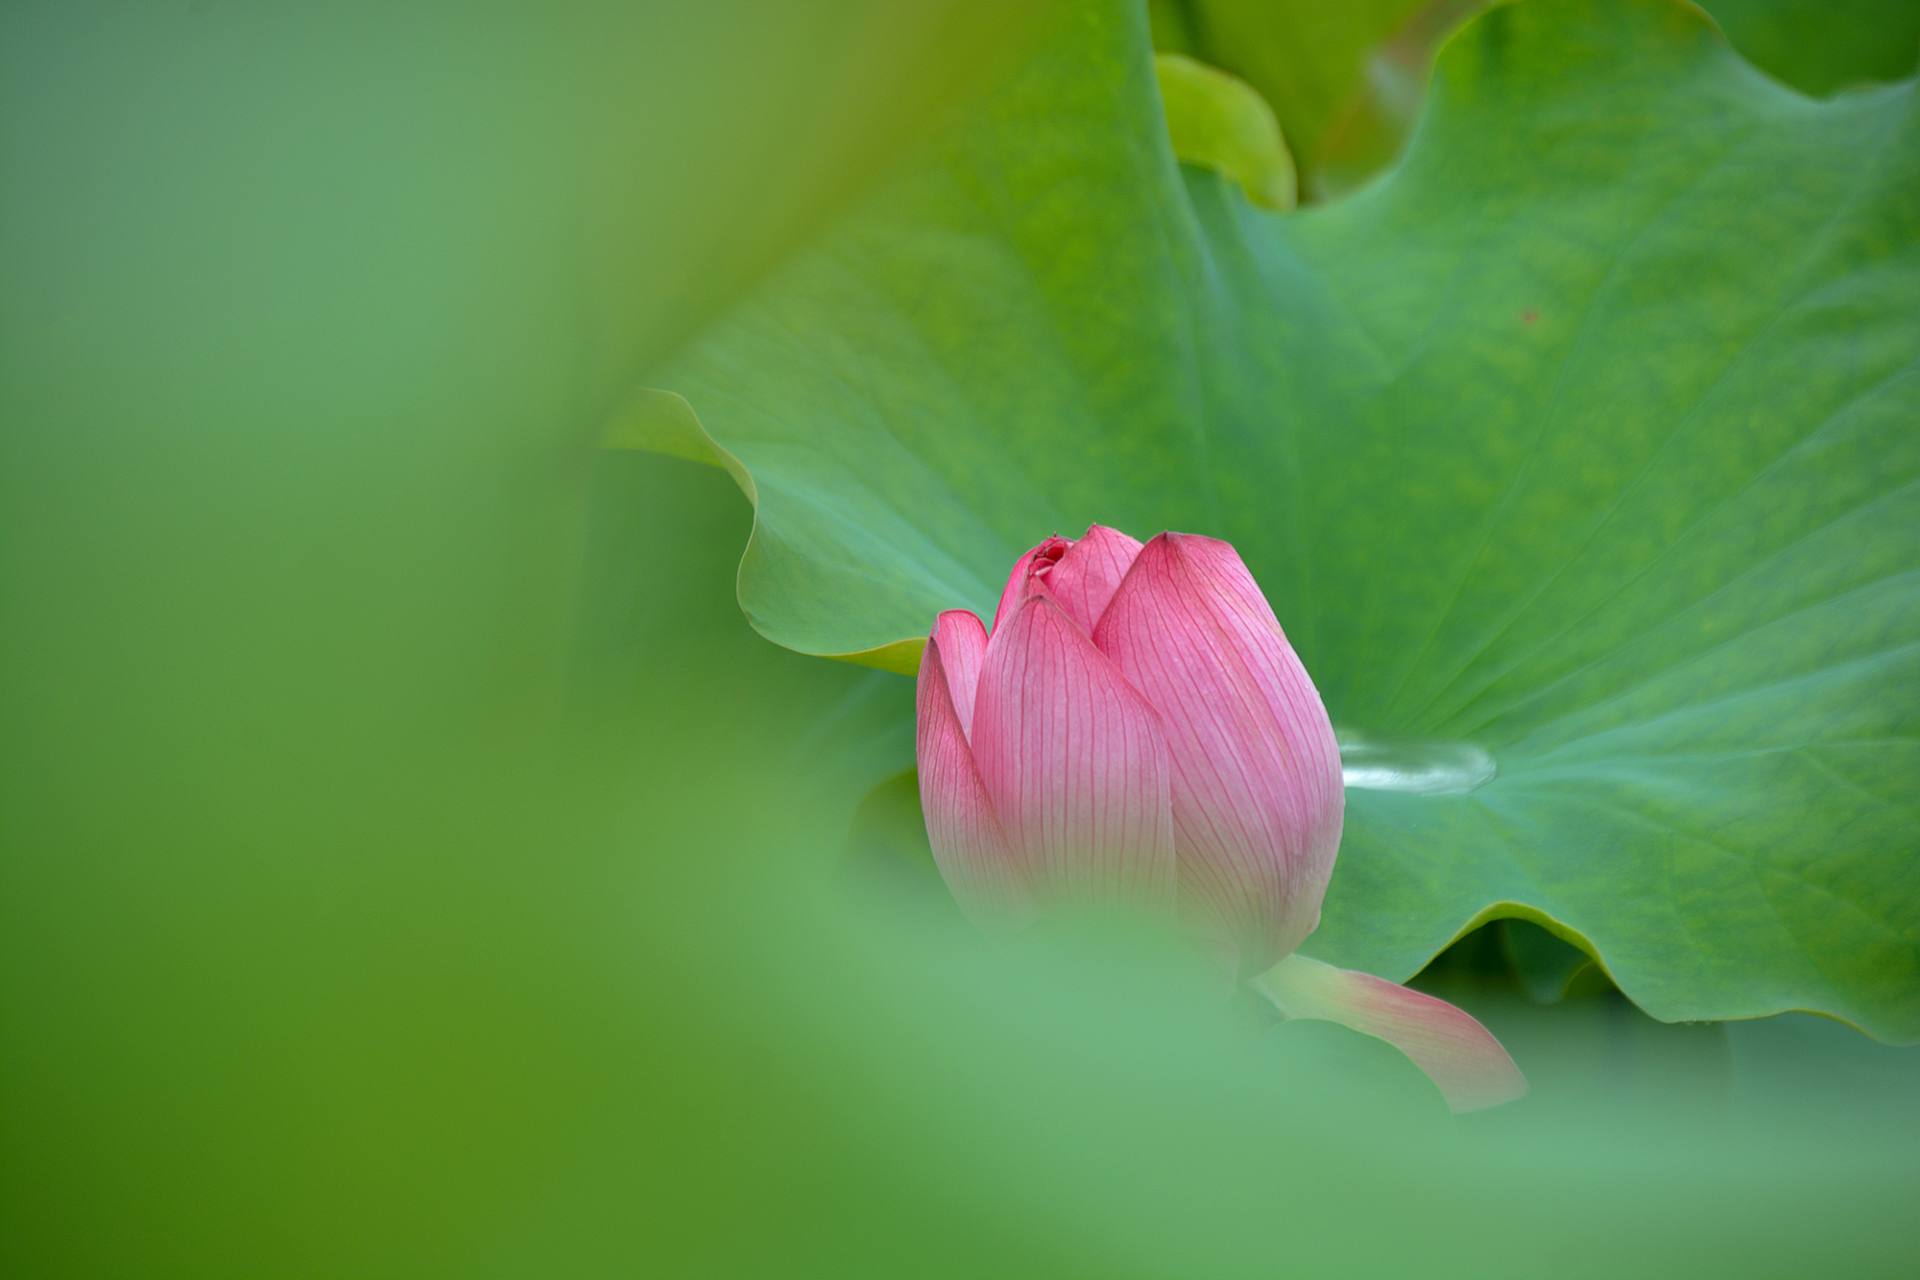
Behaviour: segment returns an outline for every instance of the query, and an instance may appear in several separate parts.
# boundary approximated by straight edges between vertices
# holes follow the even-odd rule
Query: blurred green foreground
[[[1171,956],[1100,933],[994,948],[957,925],[914,861],[848,851],[856,809],[911,758],[911,682],[781,651],[747,629],[730,588],[751,512],[723,474],[672,459],[598,452],[596,432],[650,362],[855,191],[917,128],[1019,45],[1024,5],[571,7],[520,17],[420,8],[11,4],[0,18],[0,603],[0,1270],[11,1276],[1301,1275],[1914,1274],[1920,1170],[1920,1071],[1915,1057],[1809,1018],[1730,1027],[1659,1027],[1600,985],[1537,1004],[1525,984],[1561,959],[1525,933],[1467,938],[1424,981],[1486,1016],[1535,1082],[1530,1100],[1456,1123],[1406,1063],[1365,1038],[1222,1005]]]

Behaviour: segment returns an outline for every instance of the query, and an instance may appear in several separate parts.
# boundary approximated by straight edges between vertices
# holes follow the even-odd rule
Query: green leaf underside
[[[1920,180],[1912,83],[1812,103],[1754,73],[1695,10],[1677,3],[1532,0],[1477,19],[1442,55],[1428,112],[1397,171],[1335,206],[1280,216],[1257,210],[1225,179],[1177,167],[1164,135],[1144,23],[1131,5],[1079,6],[1047,50],[831,237],[790,263],[662,374],[756,488],[757,526],[740,571],[741,604],[763,634],[805,653],[892,650],[902,667],[939,608],[991,609],[1010,558],[1045,534],[1107,522],[1141,535],[1173,527],[1230,537],[1254,570],[1340,724],[1375,738],[1473,741],[1496,757],[1498,777],[1461,796],[1350,790],[1347,835],[1312,953],[1342,966],[1404,979],[1471,923],[1520,914],[1584,944],[1638,1004],[1660,1019],[1745,1018],[1799,1007],[1838,1016],[1888,1040],[1920,1040],[1920,862],[1912,848],[1920,758]]]

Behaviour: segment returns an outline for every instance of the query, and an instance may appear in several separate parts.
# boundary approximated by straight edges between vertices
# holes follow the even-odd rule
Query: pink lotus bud
[[[990,632],[965,610],[940,614],[923,656],[918,687],[918,753],[921,796],[935,861],[958,899],[975,917],[1022,918],[1053,900],[1144,902],[1171,907],[1245,978],[1261,974],[1289,955],[1315,929],[1340,840],[1344,802],[1339,752],[1324,705],[1250,573],[1230,544],[1208,537],[1164,532],[1146,544],[1097,524],[1080,540],[1049,537],[1014,563]],[[1513,1064],[1478,1024],[1450,1006],[1405,992],[1417,1016],[1431,1005],[1464,1022],[1446,1042],[1488,1044],[1514,1080]],[[1325,997],[1309,1016],[1329,1016]],[[1377,1016],[1363,1030],[1382,1035]]]
[[[1315,926],[1340,838],[1343,802],[1338,748],[1323,704],[1253,579],[1230,544],[1208,538],[1167,532],[1146,545],[1097,524],[1079,541],[1050,537],[1018,560],[1007,582],[991,635],[965,611],[940,615],[920,669],[921,792],[936,858],[958,897],[974,909],[1019,910],[1062,895],[1176,901],[1191,924],[1249,975],[1290,953]]]

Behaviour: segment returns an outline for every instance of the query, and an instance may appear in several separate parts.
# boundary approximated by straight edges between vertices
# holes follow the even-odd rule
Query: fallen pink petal
[[[1375,976],[1339,969],[1298,954],[1288,957],[1255,980],[1254,986],[1289,1018],[1330,1021],[1381,1039],[1403,1052],[1432,1079],[1455,1112],[1478,1111],[1517,1099],[1528,1091],[1525,1079],[1506,1051],[1476,1018],[1443,1000]]]

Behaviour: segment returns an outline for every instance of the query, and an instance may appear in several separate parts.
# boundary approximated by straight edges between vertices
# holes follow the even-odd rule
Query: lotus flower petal
[[[1101,525],[1092,525],[1084,537],[1071,543],[1055,564],[1036,575],[1036,580],[1060,605],[1065,612],[1091,634],[1143,544],[1124,533]]]
[[[938,650],[938,659],[945,676],[952,705],[964,733],[970,742],[979,675],[987,644],[987,634],[979,619],[969,611],[951,610],[938,615],[928,646]]]
[[[1528,1090],[1525,1078],[1500,1043],[1475,1018],[1449,1003],[1374,976],[1337,968],[1295,953],[1253,981],[1287,1017],[1331,1021],[1384,1040],[1402,1051],[1434,1081],[1454,1112],[1485,1109],[1518,1098]]]
[[[1051,536],[1021,555],[1014,563],[1000,597],[993,622],[993,629],[997,631],[1005,622],[1010,621],[1017,608],[1032,592],[1031,580],[1036,569],[1042,565],[1050,566],[1062,558],[1073,543],[1056,535]]]
[[[1000,619],[988,644],[977,695],[972,741],[980,775],[1014,853],[1064,896],[1083,900],[1170,901],[1174,893],[1174,850],[1167,750],[1154,713],[1054,599],[1039,591]]]
[[[1238,953],[1242,974],[1254,974],[1293,950],[1314,928],[1340,839],[1344,801],[1338,749],[1324,705],[1252,577],[1230,544],[1206,537],[1167,533],[1154,538],[1137,556],[1094,631],[1095,643],[1158,712],[1172,760],[1172,796],[1182,898],[1200,926]]]
[[[1005,585],[996,615],[996,627],[1002,617],[1010,617],[1012,607],[1036,590],[1052,595],[1069,616],[1090,633],[1143,545],[1138,540],[1107,526],[1091,525],[1084,536],[1077,540],[1051,536],[1019,557]]]
[[[922,655],[917,692],[917,750],[919,786],[930,844],[940,872],[968,914],[982,920],[1025,916],[1030,903],[1028,870],[1015,860],[984,788],[968,740],[974,694],[988,638],[978,618],[964,611],[943,612]]]

